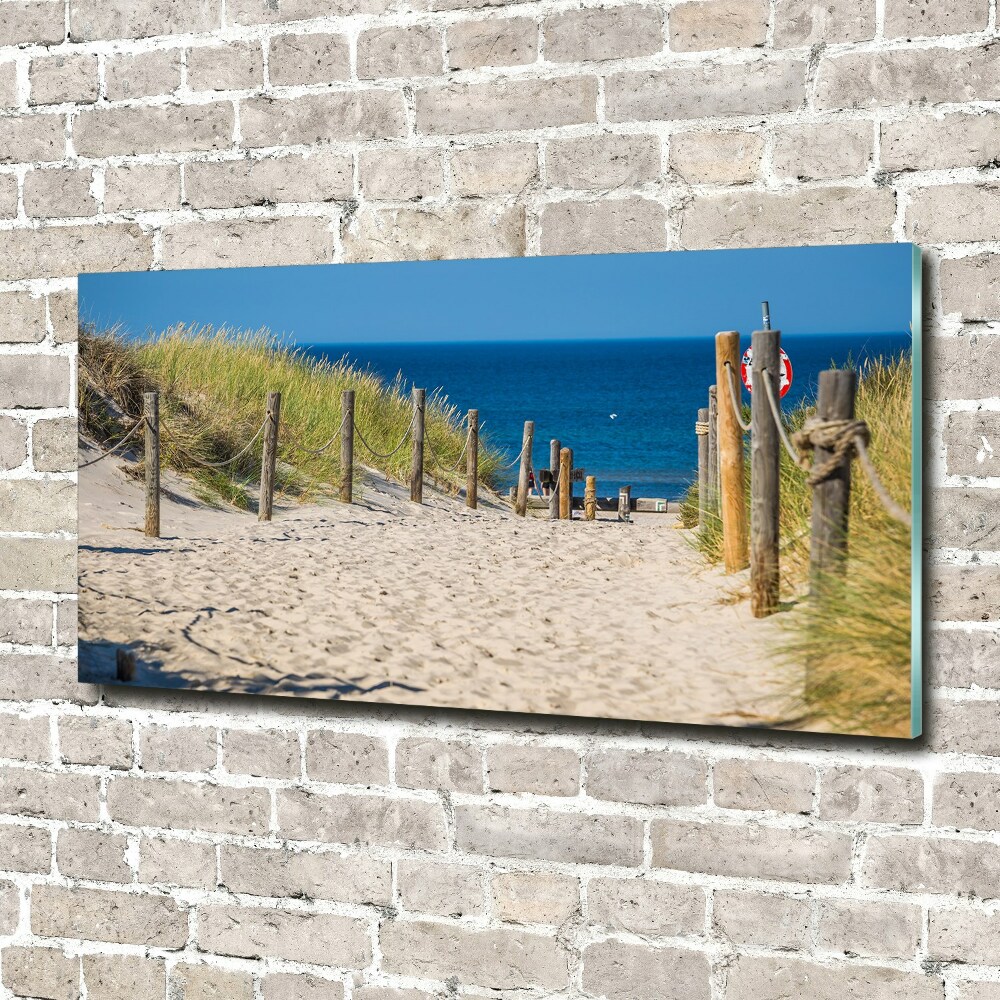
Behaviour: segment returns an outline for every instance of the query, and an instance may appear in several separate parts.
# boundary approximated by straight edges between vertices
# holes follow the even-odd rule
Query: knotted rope
[[[864,420],[848,419],[824,419],[817,416],[807,418],[801,429],[792,435],[792,442],[799,451],[799,465],[808,472],[807,481],[809,486],[816,486],[833,476],[840,467],[850,462],[856,450],[856,439],[860,439],[866,446],[870,438],[868,427]],[[818,448],[828,450],[831,454],[822,461],[808,464],[801,453]]]

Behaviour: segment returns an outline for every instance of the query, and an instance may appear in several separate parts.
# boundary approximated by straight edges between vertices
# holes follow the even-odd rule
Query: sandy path
[[[644,515],[628,526],[607,518],[593,523],[516,519],[500,507],[469,513],[460,503],[430,491],[427,505],[417,509],[392,484],[368,484],[361,504],[281,508],[271,524],[259,525],[252,515],[214,511],[192,502],[176,479],[168,480],[178,496],[163,503],[164,539],[147,540],[133,526],[141,523],[142,494],[106,461],[81,473],[80,568],[81,678],[112,680],[114,645],[132,646],[140,658],[139,684],[442,706],[698,723],[763,724],[779,722],[789,714],[790,675],[768,653],[778,636],[778,621],[754,622],[746,602],[724,602],[738,581],[706,568],[669,515]]]

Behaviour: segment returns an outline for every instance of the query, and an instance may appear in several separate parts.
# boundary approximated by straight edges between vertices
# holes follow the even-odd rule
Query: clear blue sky
[[[130,336],[144,336],[180,323],[244,329],[268,328],[301,344],[344,344],[463,340],[519,340],[708,335],[727,328],[747,333],[760,326],[760,301],[770,300],[773,326],[786,334],[908,332],[912,305],[910,244],[552,257],[80,275],[80,317],[102,329],[117,324]]]

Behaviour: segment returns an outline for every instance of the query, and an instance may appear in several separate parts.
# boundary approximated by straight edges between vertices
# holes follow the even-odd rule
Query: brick
[[[980,982],[957,982],[953,980],[952,984],[955,1000],[1000,1000],[1000,984],[988,981]]]
[[[409,208],[367,209],[343,233],[344,256],[347,262],[390,260],[466,259],[472,258],[522,256],[526,246],[524,209],[520,206],[497,208],[475,204],[461,204],[454,208]]]
[[[132,765],[132,725],[129,721],[105,716],[61,716],[59,720],[59,746],[61,759],[67,763],[100,766],[115,769],[128,770]]]
[[[0,46],[31,44],[55,44],[65,40],[65,6],[61,0],[13,0],[4,6],[3,17],[0,21]]]
[[[171,838],[144,837],[140,841],[138,876],[140,883],[157,884],[199,889],[214,889],[217,883],[216,872],[216,852],[215,845]]]
[[[501,982],[506,990],[536,988],[558,990],[569,986],[568,956],[553,938],[511,929],[481,930],[467,926],[424,922],[404,922],[396,920],[382,925],[380,935],[383,968],[388,973],[419,978],[443,980],[454,977],[464,985],[490,987]]]
[[[47,829],[36,827],[18,826],[5,823],[0,826],[0,869],[9,872],[21,872],[41,874],[48,874],[51,869],[52,839]]]
[[[944,894],[965,894],[984,899],[1000,898],[1000,847],[994,844],[950,838],[895,835],[868,838],[861,869],[861,884],[878,888]]]
[[[1000,186],[948,184],[914,191],[907,209],[906,218],[907,232],[913,239],[926,243],[969,242],[995,240],[1000,234],[1000,225],[993,220],[1000,210]]]
[[[0,654],[0,699],[22,701],[41,699],[48,701],[58,700],[89,705],[99,700],[99,691],[95,686],[78,683],[76,659],[44,654]],[[25,560],[33,549],[29,546],[8,546],[0,542],[0,560],[14,558]],[[46,562],[40,568],[41,579],[35,581],[37,590],[42,586],[51,586],[52,577],[44,578]],[[74,571],[75,553],[69,552],[68,564]],[[75,583],[66,583],[66,592],[76,592]],[[75,571],[67,575],[75,581]]]
[[[859,3],[851,0],[776,0],[775,15],[774,44],[778,48],[868,40],[874,38],[876,25],[875,0],[863,0]]]
[[[126,100],[152,96],[171,95],[179,88],[181,81],[181,48],[171,49],[162,49],[132,54],[112,54],[107,57],[105,68],[105,85],[108,100]]]
[[[139,732],[141,763],[143,770],[151,772],[208,772],[216,767],[218,752],[218,734],[216,728],[180,726],[175,727],[154,725],[141,728]]]
[[[932,620],[945,621],[997,621],[1000,617],[1000,582],[996,573],[987,567],[957,566],[934,566],[928,574],[926,586],[927,606]]]
[[[948,414],[943,433],[947,474],[952,475],[976,477],[1000,476],[1000,411],[977,410],[973,411],[956,411]]]
[[[613,932],[622,932],[652,937],[674,937],[703,934],[704,930],[706,903],[704,890],[693,886],[683,886],[652,880],[646,876],[633,879],[600,878],[591,880],[587,887],[587,913],[590,921]]]
[[[389,799],[377,794],[324,796],[302,791],[278,791],[278,822],[282,834],[286,839],[318,841],[347,844],[371,844],[404,849],[440,850],[446,843],[443,812],[440,804],[411,799]]]
[[[311,33],[299,35],[278,35],[271,40],[269,54],[269,77],[272,84],[278,86],[313,85],[350,79],[350,58],[349,43],[345,34]]]
[[[66,120],[64,114],[41,113],[4,119],[4,130],[0,134],[0,163],[52,162],[64,159],[66,155]]]
[[[845,766],[833,766],[822,773],[820,783],[819,815],[823,820],[845,821],[859,823],[879,823],[920,824],[923,819],[923,779],[919,772],[905,769],[869,766]]]
[[[82,111],[73,126],[73,144],[79,154],[92,157],[154,153],[171,153],[228,149],[233,143],[234,115],[233,106],[225,101],[205,104],[95,109]]]
[[[608,76],[605,85],[605,97],[608,120],[618,122],[691,119],[740,115],[758,115],[798,109],[805,100],[805,64],[796,60],[786,61],[676,67],[650,71],[625,72]]]
[[[338,981],[323,979],[313,975],[298,973],[286,973],[268,976],[261,981],[261,1000],[343,1000],[345,987]],[[356,987],[352,995],[357,1000],[363,1000],[363,995]]]
[[[874,133],[870,122],[824,122],[818,125],[789,126],[779,130],[775,136],[772,157],[772,169],[779,178],[802,180],[824,180],[863,175],[868,171],[874,152]]]
[[[370,199],[403,200],[414,200],[442,195],[444,187],[444,178],[441,154],[434,149],[398,149],[394,150],[362,151],[359,155],[360,188]]]
[[[482,792],[484,788],[482,751],[470,743],[424,738],[409,738],[398,741],[395,756],[395,774],[397,785],[408,788],[423,788],[465,792]]]
[[[807,996],[812,1000],[893,1000],[904,995],[909,1000],[944,1000],[943,982],[938,977],[922,971],[914,972],[874,966],[855,966],[842,963],[828,966],[788,957],[744,956],[736,958],[728,973],[727,1000],[776,1000],[791,996]]]
[[[461,850],[478,854],[584,864],[638,865],[642,858],[642,822],[630,817],[519,809],[501,806],[458,805],[455,811],[456,846]]]
[[[928,506],[927,536],[935,546],[991,551],[1000,550],[1000,528],[990,515],[991,506],[998,496],[994,490],[960,487],[935,491]]]
[[[427,25],[408,25],[379,27],[362,31],[357,40],[357,74],[360,79],[378,79],[423,76],[441,73],[443,69],[442,47],[443,43],[442,31]]]
[[[483,83],[454,84],[417,90],[415,97],[417,131],[428,134],[446,134],[484,132],[503,130],[534,129],[596,121],[597,97],[596,79],[591,77],[567,77],[547,80],[501,79]]]
[[[103,3],[99,0],[73,0],[70,10],[70,37],[75,41],[124,38],[129,39],[172,34],[189,34],[217,30],[222,27],[219,0],[203,0],[193,3],[182,0],[137,0],[125,9]]]
[[[397,883],[400,900],[404,909],[420,913],[454,917],[477,916],[484,912],[484,876],[480,869],[471,866],[432,861],[401,859],[398,863]]]
[[[98,61],[96,55],[61,55],[32,59],[29,70],[29,105],[62,104],[66,103],[87,104],[96,102],[98,95]]]
[[[255,1000],[254,977],[248,972],[223,969],[205,964],[178,964],[171,969],[169,989],[171,998],[178,1000]]]
[[[18,213],[18,205],[17,176],[10,174],[0,174],[0,217],[14,219]]]
[[[1000,916],[964,906],[962,907],[934,908],[929,909],[927,953],[930,960],[963,962],[972,965],[1000,965]]]
[[[30,170],[24,180],[24,200],[25,212],[28,216],[39,218],[88,217],[97,214],[97,202],[92,192],[93,172],[89,170],[63,169]]]
[[[580,889],[578,879],[568,875],[538,872],[500,872],[493,876],[491,884],[491,896],[494,909],[500,920],[512,923],[561,925],[580,911]]]
[[[626,198],[612,201],[584,202],[560,202],[546,205],[541,213],[543,254],[603,253],[625,253],[662,250],[666,248],[666,211],[660,203],[644,198]]]
[[[46,338],[46,306],[44,297],[32,295],[26,292],[0,293],[0,306],[4,319],[3,326],[0,330],[0,341],[7,343],[38,343]]]
[[[306,744],[306,772],[312,780],[337,783],[361,785],[387,785],[389,780],[388,750],[384,740],[355,734],[315,731],[308,734]]]
[[[699,805],[707,802],[707,765],[694,756],[668,751],[607,750],[589,755],[586,760],[587,778],[587,794],[594,798],[654,805],[674,806]]]
[[[329,914],[256,907],[205,905],[198,910],[198,943],[201,950],[217,954],[246,958],[274,958],[325,966],[359,969],[368,966],[372,956],[367,924],[359,919]]]
[[[753,824],[737,825],[653,819],[651,829],[654,866],[710,874],[822,884],[836,884],[846,881],[850,874],[851,856],[851,839],[847,834],[818,831],[806,828],[782,829]]]
[[[76,541],[50,538],[0,538],[0,589],[20,591],[35,591],[50,590],[62,593],[74,592],[76,588]],[[15,356],[8,356],[5,360],[5,369]],[[0,371],[0,395],[3,389],[2,374]],[[23,366],[21,371],[30,371],[31,367]]]
[[[193,830],[210,833],[230,833],[240,835],[259,835],[268,832],[270,819],[270,795],[266,789],[252,788],[226,788],[207,784],[123,776],[112,780],[108,785],[107,808],[112,820],[128,825]]]
[[[1000,811],[1000,778],[990,773],[969,772],[940,774],[935,779],[933,791],[933,821],[935,826],[988,831],[995,830]]]
[[[180,209],[180,169],[173,165],[127,164],[106,168],[105,175],[104,209],[108,212],[152,211],[175,210]]]
[[[40,885],[33,887],[31,903],[31,929],[38,936],[76,939],[180,949],[188,938],[188,920],[186,911],[172,898],[84,888]]]
[[[661,172],[661,151],[659,138],[651,135],[629,135],[603,134],[599,135],[549,142],[546,148],[546,173],[549,183],[560,187],[576,189],[614,189],[633,186],[658,179]]]
[[[558,796],[574,796],[579,794],[580,772],[580,758],[576,751],[560,748],[507,745],[489,747],[487,754],[487,778],[490,791]]]
[[[392,876],[389,862],[356,852],[303,852],[222,845],[221,851],[221,881],[230,891],[258,896],[321,899],[341,902],[389,905],[392,897]]]
[[[73,275],[83,271],[147,270],[152,262],[152,236],[135,225],[65,226],[0,232],[0,254],[6,261],[6,278],[10,280]],[[60,396],[58,402],[31,402],[37,396],[44,400],[50,398],[45,392],[50,384],[49,378],[40,371],[33,375],[23,370],[20,374],[22,380],[18,393],[28,403],[12,405],[45,406],[65,406],[65,400]],[[66,358],[19,358],[17,364],[47,366],[52,373],[65,367]],[[4,379],[4,373],[0,372],[0,401],[9,390]],[[13,362],[12,358],[6,361],[5,367]],[[5,407],[11,404],[0,402]]]
[[[670,46],[673,51],[703,51],[727,48],[762,47],[767,39],[768,7],[764,0],[698,0],[698,2],[684,2],[671,9],[669,15]]]
[[[695,197],[682,216],[680,241],[686,249],[769,246],[792,243],[808,244],[821,240],[828,244],[890,241],[895,213],[895,197],[893,191],[882,188],[852,188],[830,187],[782,192],[748,192]]]
[[[711,996],[709,960],[707,956],[698,952],[667,947],[658,947],[610,939],[589,945],[583,950],[583,988],[588,994],[605,997],[609,1000],[660,1000],[667,995],[683,996],[688,1000],[708,1000]]]
[[[437,996],[424,990],[373,986],[355,989],[352,995],[355,1000],[437,1000]]]
[[[1000,688],[1000,633],[994,632],[953,630],[932,632],[925,648],[925,669],[932,685],[966,688],[976,685],[988,688]]]
[[[773,761],[733,759],[718,761],[714,768],[714,802],[722,808],[750,810],[771,810],[790,813],[809,813],[812,808],[816,773],[811,766],[789,761]]]
[[[544,21],[542,28],[545,41],[545,58],[552,62],[578,62],[651,56],[664,48],[662,13],[655,6],[620,6],[606,9],[596,8],[566,11],[548,16]]]
[[[16,761],[52,762],[52,756],[49,720],[44,716],[25,716],[6,713],[0,715],[0,758]],[[8,605],[40,603],[51,613],[51,605],[40,602],[24,602],[7,600],[0,607],[0,614]],[[3,638],[4,633],[0,630],[0,641],[11,641]]]
[[[897,122],[885,122],[880,126],[881,167],[888,171],[902,171],[944,169],[963,166],[988,167],[1000,159],[1000,114],[993,112],[980,114],[949,114],[943,117],[929,114],[911,115]]]
[[[713,930],[733,945],[775,948],[785,950],[808,949],[810,936],[811,903],[807,898],[730,890],[716,890],[713,899]]]
[[[988,100],[996,95],[1000,86],[1000,63],[986,47],[962,49],[933,47],[849,54],[822,59],[819,67],[816,102],[819,109],[867,108],[913,104],[961,103],[979,99]]]
[[[173,268],[245,267],[319,263],[329,262],[332,252],[332,237],[327,219],[311,217],[240,220],[224,220],[169,226],[163,233],[163,265]]]
[[[451,156],[451,166],[453,189],[457,195],[482,196],[519,193],[538,179],[537,146],[527,143],[510,143],[499,146],[478,146],[454,151]]]
[[[279,4],[273,4],[266,0],[231,0],[227,5],[227,18],[230,23],[246,25],[289,23],[301,20],[358,14],[376,14],[385,13],[391,5],[385,0],[357,0],[351,3],[344,0],[284,0]]]
[[[472,69],[485,66],[514,66],[530,64],[536,61],[538,53],[538,25],[533,19],[512,17],[485,21],[479,20],[461,21],[448,26],[447,32],[448,68],[453,69]]]
[[[76,645],[78,638],[77,600],[73,599],[59,601],[56,606],[56,642],[58,646]]]
[[[5,882],[0,882],[0,936],[10,936],[16,932],[20,917],[20,893],[16,884]]]
[[[934,750],[942,752],[1000,757],[1000,736],[993,727],[986,725],[991,704],[995,707],[995,702],[970,700],[952,701],[942,699],[930,701],[929,714],[931,718],[929,744]]]
[[[875,958],[914,960],[920,947],[922,931],[922,912],[919,906],[870,900],[827,899],[819,901],[817,909],[817,943],[822,949],[848,955]]]
[[[255,43],[230,43],[217,46],[201,46],[190,49],[187,55],[187,86],[194,91],[238,91],[260,89],[263,85],[263,54],[260,45]]]
[[[77,1000],[81,997],[80,986],[80,957],[67,957],[57,948],[9,946],[2,951],[2,982],[15,996],[36,998],[34,1000]]]
[[[18,81],[17,64],[12,60],[0,63],[0,109],[12,109],[18,107],[20,103],[20,97],[18,91]]]
[[[127,841],[125,835],[108,833],[100,830],[64,829],[58,832],[56,852],[57,866],[61,875],[72,878],[119,883],[132,883],[133,872],[126,860]]]
[[[1000,364],[1000,336],[989,333],[981,334],[973,330],[969,332],[963,330],[959,336],[933,337],[928,339],[925,348],[925,378],[932,388],[934,398],[948,400],[989,398],[996,390],[989,374],[991,369]]]
[[[0,772],[0,812],[21,817],[29,817],[86,822],[96,822],[99,818],[99,780],[98,776],[21,770],[11,766],[5,766]]]
[[[165,964],[160,960],[132,955],[105,955],[89,954],[83,956],[83,970],[88,1000],[129,1000],[140,997],[154,998],[164,996],[166,987]]]
[[[18,469],[26,463],[28,455],[28,433],[26,425],[10,416],[0,416],[0,469],[5,470]]]
[[[56,344],[75,343],[78,338],[78,303],[76,290],[51,291],[48,296],[50,325],[52,326],[53,338]],[[75,418],[71,418],[73,427],[73,446],[75,449],[76,427]],[[74,457],[71,469],[76,469],[75,456]],[[38,429],[37,423],[35,429],[36,433]]]
[[[945,312],[961,312],[967,320],[988,320],[1000,317],[1000,255],[982,254],[959,259],[942,261],[940,273],[943,308]]]
[[[942,5],[923,0],[887,0],[885,14],[885,38],[908,38],[973,33],[987,29],[989,18],[989,0],[969,0],[953,5]]]
[[[222,766],[229,774],[243,774],[259,777],[288,779],[297,777],[301,774],[300,749],[297,734],[278,730],[229,730],[223,736]]]

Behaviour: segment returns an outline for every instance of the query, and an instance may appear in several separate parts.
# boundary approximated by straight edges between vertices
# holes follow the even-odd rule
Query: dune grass
[[[251,509],[255,502],[252,485],[260,480],[261,441],[244,457],[222,471],[207,469],[198,463],[223,461],[238,453],[262,425],[268,391],[282,393],[276,485],[279,495],[305,501],[333,493],[340,478],[339,440],[318,456],[300,449],[319,449],[335,435],[341,423],[340,396],[344,389],[355,390],[355,425],[376,452],[389,453],[411,425],[412,409],[409,393],[399,377],[388,384],[374,373],[358,369],[343,359],[334,363],[312,359],[268,332],[176,327],[149,341],[129,342],[114,331],[80,330],[80,425],[100,443],[114,440],[142,411],[142,392],[157,388],[160,393],[162,465],[191,476],[202,499]],[[428,395],[426,412],[425,472],[446,488],[456,489],[465,482],[464,460],[457,472],[440,472],[433,456],[448,470],[458,460],[466,439],[465,417],[442,395]],[[388,459],[374,458],[356,439],[355,460],[402,482],[408,481],[411,453],[408,443]],[[479,470],[481,482],[488,487],[502,455],[481,443]]]
[[[853,464],[849,536],[849,556],[845,577],[826,581],[819,596],[807,597],[812,493],[802,472],[782,449],[780,471],[781,570],[783,598],[797,602],[795,613],[785,618],[787,639],[779,653],[790,663],[807,671],[803,710],[809,718],[839,732],[895,736],[909,736],[910,704],[911,570],[910,531],[887,514],[856,460]],[[855,413],[868,424],[871,434],[870,455],[887,491],[907,509],[911,495],[912,423],[911,362],[907,356],[871,360],[860,371]],[[720,519],[712,517],[706,530],[695,536],[697,547],[714,563],[722,560],[722,536]],[[784,416],[790,429],[798,429],[814,407],[805,404]],[[697,511],[697,485],[686,499],[687,509]],[[745,464],[749,484],[749,454]]]

